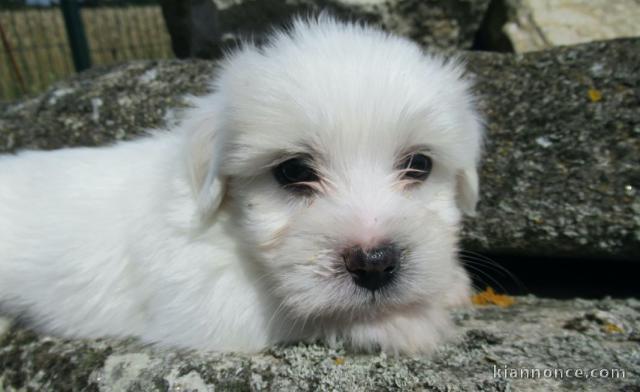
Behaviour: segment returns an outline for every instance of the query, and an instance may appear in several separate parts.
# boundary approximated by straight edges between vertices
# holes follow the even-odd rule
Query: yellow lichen
[[[502,307],[507,307],[512,305],[515,303],[515,299],[507,295],[501,294],[496,294],[492,287],[487,287],[485,291],[477,293],[471,297],[471,300],[474,305],[484,306],[487,305],[496,305]]]
[[[591,102],[599,102],[602,98],[602,92],[594,88],[590,88],[588,91],[588,96]]]
[[[337,357],[334,359],[334,363],[337,365],[343,365],[345,362],[345,358],[343,357]]]
[[[615,324],[611,323],[606,323],[604,326],[604,330],[609,333],[621,333],[623,332],[622,328]]]

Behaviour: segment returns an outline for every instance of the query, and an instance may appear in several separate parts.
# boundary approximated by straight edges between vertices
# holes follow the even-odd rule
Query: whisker
[[[475,262],[479,265],[485,265],[490,268],[504,276],[505,276],[512,280],[519,288],[525,292],[530,292],[526,285],[514,274],[494,260],[485,255],[475,252],[467,250],[460,250],[461,257],[466,261]],[[463,258],[464,255],[467,258]]]
[[[495,286],[501,290],[506,293],[507,291],[503,285],[496,279],[484,271],[472,265],[467,265],[467,268],[470,268],[471,270],[481,274],[485,277],[489,279]],[[482,283],[487,284],[487,282],[482,279],[478,276],[476,274],[476,277],[481,279]],[[489,286],[491,285],[486,285]]]

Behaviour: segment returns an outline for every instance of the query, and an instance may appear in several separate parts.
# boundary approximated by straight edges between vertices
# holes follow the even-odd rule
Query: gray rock
[[[480,101],[487,120],[488,134],[481,176],[481,199],[478,218],[467,221],[464,232],[464,247],[480,251],[532,255],[589,257],[610,256],[634,258],[640,253],[640,58],[640,39],[627,39],[567,47],[524,55],[506,55],[472,52],[468,57],[471,71],[476,74]]]
[[[471,72],[476,75],[480,106],[487,119],[488,135],[481,177],[481,199],[478,218],[467,220],[463,233],[463,247],[470,250],[521,255],[635,257],[640,251],[640,89],[640,39],[626,39],[557,49],[524,55],[508,55],[471,52],[466,54]],[[216,65],[210,61],[162,61],[132,63],[109,69],[97,69],[59,83],[39,97],[6,106],[0,116],[0,151],[11,152],[21,148],[55,148],[80,145],[97,145],[137,136],[149,128],[170,125],[175,117],[173,109],[183,106],[183,94],[203,94]]]
[[[185,94],[201,94],[207,91],[216,64],[208,62],[161,61],[157,62],[137,62],[109,68],[96,68],[56,84],[45,93],[35,98],[8,105],[0,113],[0,152],[9,152],[24,148],[43,149],[52,149],[68,146],[95,146],[123,139],[128,139],[144,133],[145,129],[165,126],[169,109],[183,107]]]
[[[477,32],[482,22],[490,2],[486,0],[456,0],[452,1],[444,0],[389,0],[385,1],[375,0],[364,1],[352,0],[342,0],[343,3],[359,4],[363,11],[379,16],[379,24],[387,30],[410,38],[428,48],[449,51],[453,49],[471,49]]]
[[[493,26],[502,31],[516,52],[526,52],[547,49],[554,46],[575,44],[615,38],[636,37],[640,36],[640,26],[637,22],[640,18],[640,3],[636,0],[618,0],[613,2],[606,0],[556,0],[552,1],[538,0],[505,0],[504,5],[508,18],[504,26]]]
[[[232,45],[239,38],[251,37],[259,39],[275,25],[280,26],[287,25],[293,15],[312,15],[326,10],[341,18],[356,19],[378,24],[388,30],[411,38],[416,41],[434,48],[447,49],[470,49],[489,4],[489,0],[317,0],[193,0],[189,1],[175,0],[162,0],[162,4],[177,57],[217,58],[221,53],[220,48]],[[214,8],[204,3],[212,1]]]
[[[340,346],[331,348],[313,344],[301,344],[288,347],[276,347],[263,353],[250,355],[183,352],[142,346],[134,341],[74,341],[45,336],[14,326],[0,337],[0,390],[17,390],[22,389],[42,391],[75,390],[128,391],[287,390],[336,390],[369,391],[375,390],[496,391],[521,390],[529,391],[618,390],[636,390],[640,385],[640,302],[636,300],[580,300],[564,301],[517,297],[515,305],[505,308],[491,306],[459,311],[454,315],[460,332],[452,342],[441,347],[433,356],[397,357],[380,354],[366,355],[350,353]],[[607,371],[609,377],[576,378],[558,374],[554,377],[544,377],[549,372],[563,372],[569,369]],[[508,377],[505,373],[520,368],[529,370],[529,378]]]

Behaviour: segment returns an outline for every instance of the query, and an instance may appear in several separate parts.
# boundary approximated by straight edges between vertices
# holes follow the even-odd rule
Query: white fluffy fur
[[[151,136],[102,148],[77,148],[0,157],[0,300],[5,308],[25,315],[43,330],[70,337],[137,336],[148,342],[212,350],[256,351],[274,343],[318,339],[331,343],[340,338],[357,349],[399,352],[423,352],[433,348],[449,328],[448,306],[466,301],[469,282],[456,257],[457,232],[462,212],[473,212],[477,196],[476,165],[480,155],[481,128],[461,66],[427,55],[410,41],[359,25],[339,23],[325,17],[316,20],[295,22],[291,30],[275,34],[262,49],[248,44],[225,60],[210,95],[195,99],[180,125],[170,132],[153,132]],[[353,284],[339,254],[346,246],[374,244],[384,238],[402,244],[406,250],[396,284],[374,294]],[[310,199],[294,195],[277,184],[270,171],[274,164],[297,153],[309,153],[323,179],[321,191]],[[398,180],[397,164],[401,156],[420,148],[433,156],[433,172],[424,183],[409,187]]]

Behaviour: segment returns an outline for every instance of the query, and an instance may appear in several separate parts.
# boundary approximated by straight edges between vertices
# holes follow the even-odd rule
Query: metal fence
[[[83,32],[85,37],[88,65],[106,65],[136,59],[153,59],[173,57],[170,40],[158,1],[142,0],[61,0],[1,0],[0,8],[0,100],[6,101],[42,91],[53,82],[69,75],[84,67],[76,61],[74,66],[74,55],[78,57],[77,39],[81,44]],[[76,9],[77,21],[73,22],[73,15],[69,16],[69,6]]]

